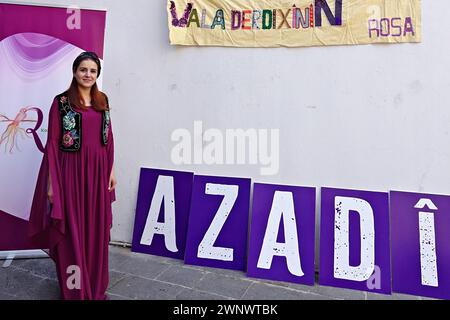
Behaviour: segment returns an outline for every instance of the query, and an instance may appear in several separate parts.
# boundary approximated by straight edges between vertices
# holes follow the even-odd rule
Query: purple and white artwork
[[[314,267],[315,231],[315,188],[277,185],[263,184],[254,184],[253,199],[247,275],[251,277],[290,282],[310,285],[314,285],[315,276]]]
[[[179,259],[184,259],[184,255],[192,185],[193,181],[193,173],[153,169],[141,168],[138,196],[132,245],[132,251],[151,254]]]
[[[245,270],[247,243],[251,179],[207,176],[199,176],[195,174],[192,195],[185,258],[185,263],[226,269]]]
[[[450,299],[450,248],[449,244],[450,224],[450,196],[391,191],[390,196],[391,209],[392,255],[393,289],[396,292],[445,299]]]
[[[0,86],[4,93],[0,100],[0,165],[4,173],[0,178],[0,211],[16,217],[23,220],[28,221],[37,178],[47,137],[47,133],[49,108],[55,95],[66,90],[72,78],[71,71],[73,61],[83,50],[65,41],[42,34],[34,33],[20,33],[4,38],[0,38]],[[101,88],[101,77],[97,82]],[[0,28],[0,35],[4,33],[1,26]],[[10,183],[10,179],[14,179],[15,183]],[[19,140],[19,133],[23,137]]]
[[[315,219],[316,196],[315,188],[259,183],[254,184],[251,220],[249,216],[251,179],[213,176],[198,176],[194,173],[142,168],[140,179],[132,251],[183,259],[188,264],[245,271],[249,277],[309,285],[315,285]],[[319,284],[375,293],[391,294],[392,290],[401,293],[445,299],[450,299],[450,250],[446,244],[450,228],[450,196],[391,191],[390,193],[328,188],[321,188],[321,195]],[[250,228],[250,236],[247,248],[247,235]]]
[[[389,204],[388,193],[326,188],[321,189],[320,266],[320,273],[319,284],[329,286],[346,288],[377,293],[391,294],[389,231]]]

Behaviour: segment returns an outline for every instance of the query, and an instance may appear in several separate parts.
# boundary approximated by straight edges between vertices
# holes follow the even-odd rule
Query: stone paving
[[[131,252],[130,248],[115,246],[110,246],[110,285],[107,292],[111,300],[271,300],[410,300],[421,300],[426,298],[400,294],[389,296],[344,289],[320,286],[316,283],[315,287],[250,278],[243,272],[187,265],[179,260],[136,253]],[[0,261],[0,300],[54,300],[59,299],[59,291],[54,263],[50,258],[38,259],[14,260],[9,267],[1,267],[4,261]]]

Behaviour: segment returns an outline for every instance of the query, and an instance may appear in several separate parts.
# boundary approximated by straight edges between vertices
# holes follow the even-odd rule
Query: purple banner
[[[248,262],[248,276],[252,277],[297,283],[301,284],[314,285],[315,278],[314,261],[315,235],[315,188],[262,184],[254,184],[253,200]]]
[[[10,36],[21,33],[37,33],[47,35],[67,42],[86,51],[95,51],[101,59],[103,59],[104,39],[104,35],[106,19],[106,11],[82,9],[78,10],[74,8],[63,8],[31,5],[11,4],[0,4],[0,19],[1,23],[0,32],[0,41]],[[79,25],[76,24],[79,20]]]
[[[388,193],[322,188],[321,193],[320,274],[319,284],[371,292],[391,294],[390,268],[389,225],[389,208]]]
[[[246,263],[246,257],[251,179],[205,176],[196,176],[194,178],[185,257],[185,263],[189,264],[213,267],[225,269],[244,270]]]
[[[97,10],[74,9],[39,5],[25,5],[0,3],[0,86],[5,94],[1,96],[0,111],[0,146],[2,153],[0,164],[3,173],[0,178],[0,250],[16,250],[35,249],[38,243],[31,244],[27,236],[28,222],[40,166],[47,137],[48,115],[52,100],[55,95],[66,90],[72,79],[72,64],[76,56],[84,50],[94,51],[103,58],[104,39],[106,12]],[[101,76],[97,83],[101,89]]]
[[[179,259],[184,259],[191,192],[193,180],[193,173],[141,168],[138,196],[132,246],[132,251],[151,254]]]
[[[391,191],[390,195],[391,211],[393,288],[395,292],[445,299],[450,299],[450,249],[449,245],[450,223],[450,196],[423,194]]]

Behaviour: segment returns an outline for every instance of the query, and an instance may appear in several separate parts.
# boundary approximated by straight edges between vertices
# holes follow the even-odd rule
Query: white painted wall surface
[[[116,147],[117,202],[113,205],[114,223],[111,240],[131,242],[140,168],[147,167],[193,171],[198,174],[252,177],[255,181],[320,187],[325,186],[379,191],[398,190],[450,194],[450,109],[447,97],[450,93],[450,43],[447,28],[448,0],[423,0],[423,43],[416,44],[264,49],[177,47],[169,46],[166,7],[166,0],[69,0],[32,1],[26,3],[61,5],[77,5],[81,7],[108,9],[105,54],[104,90],[110,96]],[[170,153],[175,143],[171,141],[172,131],[187,127],[192,133],[195,120],[202,120],[204,129],[280,129],[280,168],[277,175],[261,177],[258,165],[173,165]]]

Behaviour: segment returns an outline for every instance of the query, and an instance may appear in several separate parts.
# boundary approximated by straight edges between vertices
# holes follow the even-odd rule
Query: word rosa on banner
[[[356,0],[293,0],[294,4],[287,8],[279,1],[272,1],[273,8],[248,8],[248,2],[241,0],[235,0],[230,3],[223,0],[209,1],[200,0],[193,2],[188,2],[181,0],[170,0],[168,8],[170,39],[172,44],[191,45],[258,46],[303,46],[326,45],[360,44],[394,42],[421,42],[421,0],[393,0],[388,2],[381,0],[368,0],[363,4]],[[378,13],[383,12],[384,16],[374,18],[372,12],[374,7]],[[267,6],[267,2],[261,2],[261,6]],[[258,1],[254,1],[254,5],[258,6]]]
[[[245,271],[251,277],[309,285],[315,285],[316,188],[295,186],[254,183],[251,196],[251,178],[204,176],[186,172],[141,168],[132,246],[132,251],[180,259],[187,264]],[[396,292],[439,298],[450,299],[450,249],[447,245],[450,226],[450,196],[411,193],[394,191],[386,192],[321,188],[319,284],[323,285],[384,294]]]

